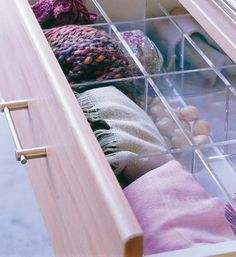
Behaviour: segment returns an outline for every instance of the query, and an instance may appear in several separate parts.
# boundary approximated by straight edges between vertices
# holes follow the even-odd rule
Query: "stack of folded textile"
[[[235,236],[228,225],[224,215],[224,205],[216,198],[210,197],[207,193],[198,183],[192,175],[183,168],[179,162],[172,160],[164,165],[147,173],[125,188],[124,192],[144,232],[144,254],[151,254],[192,247],[203,244],[223,242],[229,240],[235,240]]]
[[[160,155],[161,153],[165,153],[167,149],[165,142],[155,125],[149,116],[137,105],[125,95],[113,86],[100,88],[89,90],[80,94],[77,94],[77,98],[83,111],[93,130],[102,148],[116,175],[117,175],[123,172],[128,181],[132,181],[152,169],[158,167],[173,158],[168,154]],[[157,156],[142,158],[137,158],[141,155],[148,155],[156,152]]]

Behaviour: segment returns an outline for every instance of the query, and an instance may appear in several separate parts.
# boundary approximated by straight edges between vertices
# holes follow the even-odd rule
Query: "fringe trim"
[[[85,115],[87,119],[97,121],[101,119],[99,113],[99,109],[95,107],[95,106],[90,96],[86,95],[85,94],[87,93],[79,94],[78,92],[74,92],[75,95]]]
[[[126,165],[127,167],[126,161],[120,160],[118,159],[120,158],[117,158],[116,154],[110,153],[112,154],[107,155],[107,160],[112,168],[116,176],[117,176],[126,170]]]
[[[91,97],[89,95],[79,94],[78,92],[74,92],[75,95],[92,129],[104,153],[107,157],[118,152],[119,147],[118,146],[118,142],[115,137],[114,133],[111,132],[111,129],[109,125],[105,120],[100,117],[99,112],[99,108],[95,107]],[[119,169],[120,163],[118,162],[110,164],[115,174],[118,175],[122,171]]]

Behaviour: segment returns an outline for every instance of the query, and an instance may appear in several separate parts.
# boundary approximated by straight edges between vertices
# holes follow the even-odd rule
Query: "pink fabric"
[[[78,24],[83,24],[90,23],[96,20],[97,14],[89,13],[87,9],[82,2],[82,0],[38,0],[32,7],[33,10],[39,22],[42,27],[49,27],[53,25],[57,25]]]
[[[180,164],[176,161],[172,160],[166,164],[144,175],[125,188],[124,192],[144,232],[144,254],[150,254],[186,248],[205,243],[216,243],[236,239],[224,216],[224,205],[218,199],[210,197],[190,173],[186,172]]]

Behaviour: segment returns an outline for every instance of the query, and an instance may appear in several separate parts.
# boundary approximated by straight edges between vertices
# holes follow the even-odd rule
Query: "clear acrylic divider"
[[[212,145],[201,149],[201,157],[208,166],[208,172],[212,177],[215,181],[218,187],[213,190],[209,187],[212,191],[212,193],[216,193],[219,188],[222,194],[221,196],[220,196],[225,203],[229,202],[236,212],[236,201],[232,198],[236,192],[235,182],[236,180],[236,172],[235,159],[236,147],[235,140],[231,140],[226,143],[224,142],[216,146]]]
[[[122,0],[117,1],[115,0],[97,0],[99,4],[112,22],[128,20],[143,19],[145,18],[146,14],[146,2],[145,0],[141,0],[137,1],[133,0],[128,1]],[[92,1],[96,1],[96,0],[92,0]]]
[[[220,73],[221,71],[221,75],[222,73],[224,77],[228,82],[229,84],[233,86],[232,90],[232,93],[233,91],[235,95],[235,90],[233,88],[236,88],[236,64],[233,65],[226,66],[222,66],[217,68]]]
[[[191,106],[196,113],[196,119],[189,121],[190,130],[190,135],[197,145],[198,144],[195,140],[195,137],[199,135],[207,135],[205,144],[210,144],[214,142],[221,142],[234,139],[236,138],[233,132],[235,128],[235,118],[234,109],[235,111],[236,98],[233,87],[227,86],[217,75],[213,70],[202,70],[200,71],[163,74],[152,77],[156,85],[164,96],[172,108],[177,113],[179,120],[187,120],[183,115],[187,107]]]

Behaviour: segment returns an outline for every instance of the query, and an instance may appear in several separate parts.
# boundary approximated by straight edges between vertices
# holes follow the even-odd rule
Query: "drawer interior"
[[[186,29],[182,24],[183,19],[187,17],[191,18],[190,14],[184,14],[170,15],[173,9],[182,6],[176,1],[164,1],[152,0],[140,1],[135,9],[131,0],[127,7],[126,2],[119,1],[120,12],[113,7],[117,1],[100,0],[86,0],[89,11],[94,12],[99,16],[94,24],[89,25],[99,30],[103,30],[118,42],[121,48],[132,64],[135,75],[127,78],[122,78],[99,81],[93,81],[71,84],[71,88],[75,91],[82,88],[88,88],[107,87],[111,85],[121,88],[123,92],[132,94],[132,100],[150,116],[154,123],[158,117],[152,111],[152,104],[155,100],[162,106],[175,129],[179,130],[180,135],[185,143],[180,145],[171,144],[161,152],[141,152],[132,159],[143,159],[171,155],[183,165],[198,181],[211,196],[217,197],[224,203],[230,202],[236,210],[236,205],[231,196],[235,193],[236,183],[236,116],[235,112],[236,102],[236,92],[235,88],[236,76],[236,66],[221,48],[215,49],[224,60],[220,62],[202,46],[201,41],[187,34]],[[152,46],[160,51],[163,58],[163,62],[160,70],[150,69],[150,56],[138,56],[123,38],[124,32],[138,30],[151,39]],[[210,134],[205,144],[197,143],[178,115],[177,110],[188,106],[194,106],[198,109],[201,119],[208,121],[210,128]],[[117,161],[122,162],[132,161],[131,157],[118,159],[108,158],[109,163],[113,166]],[[211,246],[207,245],[200,250],[199,256],[204,256]],[[171,37],[179,39],[173,49]],[[236,241],[232,241],[228,251],[236,251],[233,247]],[[175,252],[169,252],[167,256],[180,256]],[[193,127],[193,122],[189,122],[188,126]],[[125,6],[126,12],[121,11]],[[28,0],[30,4],[36,2]],[[162,136],[167,137],[163,132]],[[158,254],[154,256],[163,256]]]

